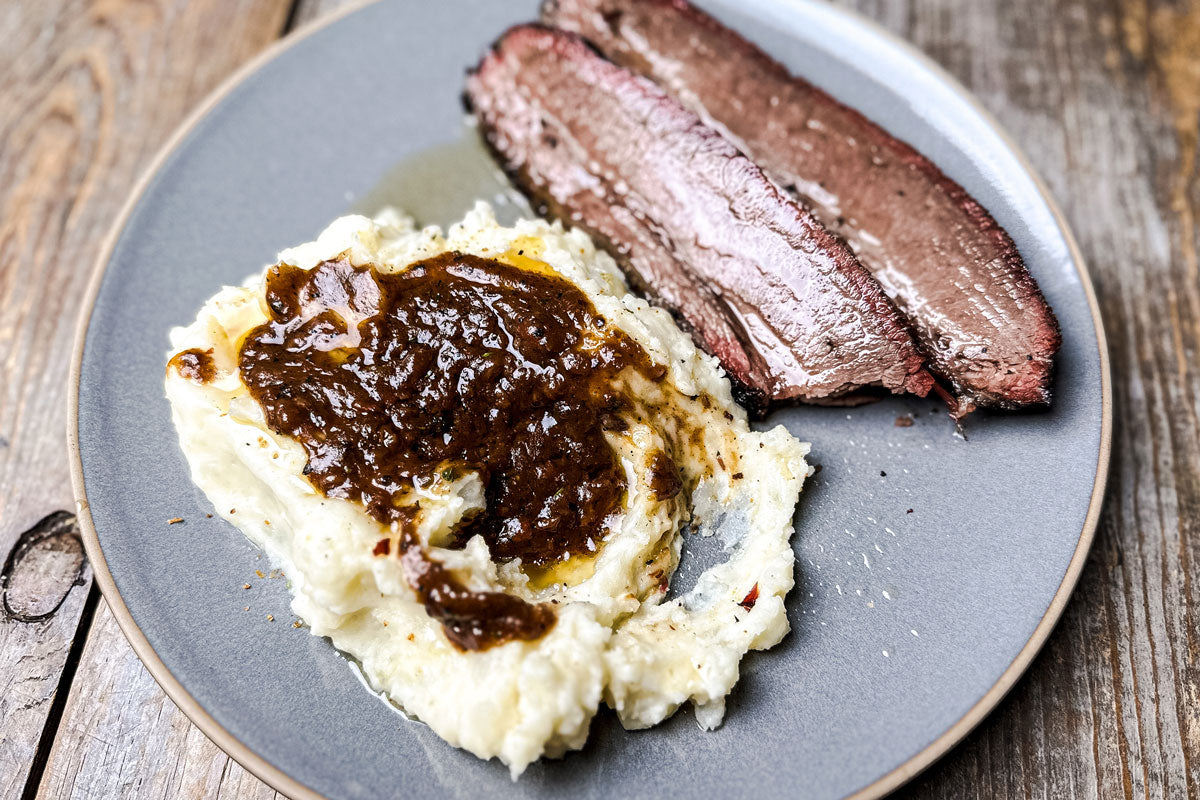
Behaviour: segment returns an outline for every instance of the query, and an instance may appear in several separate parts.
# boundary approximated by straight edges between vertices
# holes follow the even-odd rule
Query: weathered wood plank
[[[128,645],[106,604],[101,603],[89,636],[77,676],[37,798],[95,798],[128,797],[167,800],[269,800],[277,794],[243,770],[212,743],[165,696]]]
[[[905,793],[920,798],[1195,797],[1200,793],[1200,666],[1197,662],[1197,591],[1189,574],[1200,553],[1200,472],[1200,370],[1200,283],[1197,279],[1195,214],[1198,204],[1195,154],[1200,113],[1200,4],[1135,0],[952,4],[936,0],[888,5],[887,23],[962,78],[1021,143],[1065,210],[1095,279],[1110,339],[1117,418],[1109,498],[1095,549],[1064,619],[1028,675],[974,735]]]
[[[45,730],[47,719],[53,715],[60,680],[72,648],[80,646],[86,633],[78,631],[86,606],[95,607],[96,597],[89,598],[87,586],[91,578],[73,515],[63,512],[45,517],[19,538],[0,572],[0,721],[0,797],[18,797],[35,765],[42,763],[51,738]]]
[[[959,4],[949,0],[855,0],[851,4],[917,44],[973,89],[1029,154],[1067,214],[1095,276],[1111,339],[1118,419],[1110,497],[1095,550],[1062,623],[1024,681],[974,735],[903,793],[920,798],[1196,797],[1200,791],[1200,672],[1191,567],[1198,555],[1200,515],[1200,293],[1195,218],[1200,199],[1196,178],[1197,129],[1200,125],[1200,11],[1197,2],[1066,0]],[[269,797],[274,793],[231,763],[188,724],[145,674],[102,606],[83,654],[75,691],[89,702],[69,703],[59,744],[39,796],[103,796],[132,787],[158,798],[196,783],[196,797]],[[299,5],[292,22],[300,24],[340,4],[337,0],[313,0]],[[162,754],[146,753],[152,741]]]
[[[18,797],[44,761],[43,732],[61,710],[60,675],[72,666],[71,650],[82,617],[86,623],[91,573],[81,566],[78,535],[68,514],[73,510],[65,441],[65,390],[75,319],[99,243],[150,156],[187,112],[224,75],[278,35],[288,10],[287,0],[223,2],[158,2],[59,0],[47,3],[0,3],[0,211],[0,501],[0,563],[17,547],[22,535],[55,511],[65,513],[46,524],[61,528],[24,553],[0,617],[0,797]]]

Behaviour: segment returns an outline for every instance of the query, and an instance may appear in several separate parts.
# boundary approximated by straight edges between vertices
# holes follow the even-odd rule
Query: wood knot
[[[73,514],[61,510],[49,514],[19,536],[0,571],[0,607],[5,617],[19,622],[34,623],[50,619],[60,608],[73,587],[85,583],[86,558],[76,518]]]

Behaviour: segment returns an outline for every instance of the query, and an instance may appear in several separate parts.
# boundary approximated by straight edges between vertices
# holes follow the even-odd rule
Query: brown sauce
[[[649,486],[656,500],[666,500],[677,496],[682,488],[682,480],[678,468],[669,455],[662,451],[657,451],[651,458],[649,466]]]
[[[168,361],[168,368],[175,368],[180,375],[188,379],[203,383],[211,382],[215,378],[216,371],[213,359],[213,349],[192,348],[176,354]]]
[[[470,590],[437,560],[429,558],[413,535],[408,534],[401,541],[401,557],[407,579],[416,592],[428,615],[441,623],[447,639],[457,648],[464,651],[481,650],[515,639],[530,641],[538,639],[550,630],[556,622],[556,615],[548,604],[531,604],[518,597],[500,592],[480,592]]]
[[[324,495],[359,501],[376,520],[404,525],[412,509],[411,489],[457,479],[463,469],[479,473],[487,506],[458,531],[458,543],[481,534],[496,558],[543,567],[599,548],[607,518],[619,509],[626,487],[624,471],[604,436],[605,429],[620,429],[618,412],[627,403],[613,379],[630,366],[654,380],[664,375],[636,342],[603,321],[581,290],[561,278],[462,253],[447,253],[416,263],[401,273],[385,273],[340,259],[325,262],[310,271],[279,264],[270,271],[265,291],[271,319],[246,335],[238,358],[242,377],[273,430],[300,441],[309,457],[304,474]],[[554,623],[553,611],[504,594],[469,592],[407,535],[398,548],[410,583],[457,647],[476,650],[513,638],[538,638]]]

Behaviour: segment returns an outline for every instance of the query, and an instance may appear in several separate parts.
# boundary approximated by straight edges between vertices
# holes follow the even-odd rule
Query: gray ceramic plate
[[[507,25],[535,16],[536,0],[407,1],[368,6],[277,47],[219,92],[174,139],[136,195],[108,247],[79,354],[71,431],[78,455],[76,486],[96,576],[132,644],[166,690],[209,736],[255,773],[294,797],[715,797],[876,796],[902,783],[950,747],[989,711],[1025,668],[1061,613],[1092,538],[1107,464],[1110,420],[1106,355],[1087,276],[1061,220],[1027,165],[974,101],[928,60],[868,23],[819,3],[718,0],[702,3],[790,66],[916,145],[981,200],[1010,232],[1060,318],[1065,338],[1052,413],[971,417],[969,442],[954,436],[945,415],[930,402],[899,398],[856,410],[796,408],[772,416],[812,444],[822,470],[806,489],[798,514],[798,584],[789,601],[792,633],[779,647],[747,658],[723,728],[705,734],[686,710],[651,731],[624,732],[609,713],[598,716],[585,751],[533,767],[514,784],[503,767],[453,749],[371,696],[330,644],[291,627],[284,582],[253,578],[264,563],[237,532],[216,518],[192,484],[174,436],[161,385],[168,327],[190,320],[206,297],[267,263],[279,248],[311,239],[333,216],[384,199],[405,201],[422,222],[447,222],[466,210],[472,197],[504,193],[487,159],[468,143],[459,98],[464,70]],[[892,424],[903,413],[916,417],[912,428]]]

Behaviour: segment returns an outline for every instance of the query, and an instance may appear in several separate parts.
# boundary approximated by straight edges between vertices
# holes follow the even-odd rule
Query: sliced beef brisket
[[[639,287],[683,318],[704,348],[719,358],[731,376],[761,400],[830,399],[867,385],[925,395],[933,384],[902,317],[841,240],[831,234],[730,143],[648,79],[606,61],[577,36],[537,26],[510,29],[467,79],[467,97],[493,150],[521,188],[566,224],[583,228],[612,253]]]
[[[548,0],[542,14],[548,24],[582,34],[611,60],[656,80],[667,92],[724,134],[780,184],[800,198],[827,227],[843,237],[909,319],[934,371],[950,382],[968,409],[971,404],[1009,408],[1049,402],[1053,360],[1061,342],[1057,322],[1009,237],[984,208],[926,158],[866,118],[788,71],[749,41],[683,0]]]

